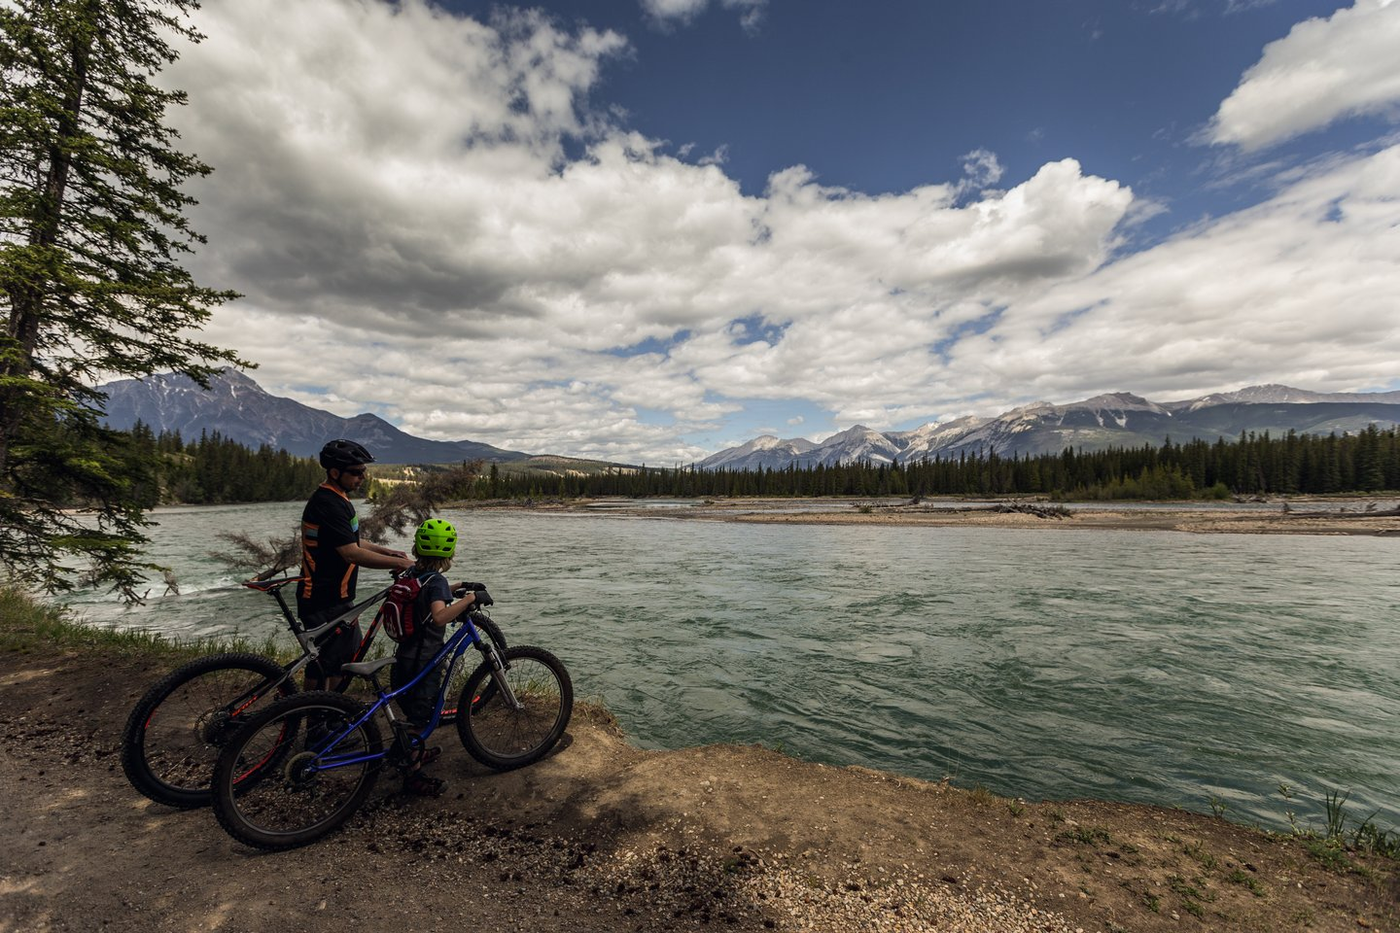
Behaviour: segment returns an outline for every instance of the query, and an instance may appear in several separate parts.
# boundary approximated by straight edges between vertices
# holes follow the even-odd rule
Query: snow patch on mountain
[[[798,459],[803,463],[810,464],[835,465],[860,460],[876,463],[894,463],[901,451],[901,447],[885,435],[862,425],[857,425],[827,439],[822,445]]]
[[[177,430],[186,441],[212,432],[255,449],[263,444],[301,456],[314,457],[328,439],[351,436],[367,446],[381,463],[443,463],[474,459],[511,460],[526,458],[525,453],[503,450],[474,441],[438,441],[412,437],[376,415],[364,413],[348,419],[286,398],[271,395],[245,374],[229,369],[211,375],[208,390],[186,376],[172,373],[115,381],[98,387],[107,397],[104,421],[114,428],[129,429],[139,420],[157,433]]]
[[[1320,393],[1277,384],[1267,384],[1247,387],[1233,392],[1211,394],[1194,399],[1166,403],[1166,407],[1173,410],[1184,409],[1194,411],[1222,404],[1303,404],[1326,403],[1357,403],[1400,404],[1400,391],[1369,393]]]
[[[818,447],[815,443],[804,438],[780,439],[773,435],[762,435],[738,447],[729,448],[701,461],[698,468],[709,470],[725,469],[734,470],[759,469],[770,459],[792,460]]]
[[[1303,433],[1361,429],[1372,423],[1385,428],[1400,421],[1400,393],[1318,393],[1277,385],[1265,385],[1178,402],[1159,403],[1129,392],[1114,392],[1063,405],[1042,401],[1019,406],[991,419],[967,417],[947,422],[927,424],[911,431],[878,433],[861,424],[834,435],[804,454],[794,453],[789,440],[757,449],[755,442],[713,455],[699,466],[720,462],[732,469],[784,468],[795,463],[800,466],[831,465],[861,461],[876,463],[910,463],[928,458],[967,455],[1036,455],[1070,448],[1095,449],[1116,445],[1160,444],[1164,439],[1237,437],[1241,431],[1293,429]],[[1223,405],[1244,406],[1241,412],[1210,416],[1210,409]],[[1259,413],[1262,420],[1251,420],[1254,405]],[[730,456],[744,450],[741,461]],[[1204,411],[1204,420],[1191,416]],[[1277,406],[1291,406],[1281,413]]]

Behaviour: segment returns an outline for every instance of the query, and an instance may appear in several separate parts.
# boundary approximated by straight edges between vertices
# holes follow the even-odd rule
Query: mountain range
[[[105,422],[113,428],[129,429],[139,420],[158,433],[177,430],[186,441],[214,432],[253,448],[266,444],[298,456],[315,457],[327,440],[344,437],[362,442],[383,463],[445,463],[478,459],[501,462],[525,459],[530,455],[472,441],[436,441],[411,436],[376,415],[365,413],[347,419],[284,397],[270,395],[246,374],[226,369],[211,377],[208,391],[184,375],[166,374],[111,382],[99,387],[108,397]]]
[[[1243,432],[1286,434],[1289,430],[1313,434],[1357,432],[1374,423],[1383,429],[1400,424],[1400,393],[1316,393],[1280,385],[1263,385],[1176,402],[1157,403],[1127,392],[1112,393],[1065,405],[1042,402],[1010,410],[993,418],[964,417],[903,432],[877,432],[860,424],[817,443],[804,438],[780,439],[769,434],[712,455],[698,464],[701,469],[779,469],[863,461],[890,463],[995,453],[1002,456],[1057,453],[1069,446],[1088,450],[1161,444],[1165,440],[1236,438]]]
[[[817,443],[803,438],[781,439],[767,434],[698,462],[699,469],[781,469],[867,460],[877,463],[909,462],[926,458],[995,453],[1002,456],[1056,453],[1070,446],[1087,450],[1160,444],[1165,440],[1236,438],[1243,432],[1283,434],[1290,430],[1316,434],[1357,432],[1374,423],[1383,429],[1400,424],[1400,393],[1317,393],[1280,385],[1264,385],[1182,401],[1158,403],[1123,391],[1064,405],[1041,402],[1016,408],[992,418],[965,417],[900,432],[877,432],[860,424]],[[313,458],[327,439],[345,436],[361,441],[384,463],[446,463],[475,458],[504,463],[530,459],[532,455],[469,440],[441,441],[413,437],[372,413],[346,418],[268,393],[245,374],[227,369],[211,377],[208,391],[183,375],[167,374],[111,382],[99,388],[107,394],[106,423],[127,430],[139,420],[156,431],[179,431],[186,440],[214,431],[253,448],[264,444]]]

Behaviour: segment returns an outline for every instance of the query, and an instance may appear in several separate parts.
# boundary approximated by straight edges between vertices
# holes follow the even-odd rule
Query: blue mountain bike
[[[306,845],[342,826],[368,798],[385,764],[407,773],[420,761],[432,733],[442,722],[454,670],[470,647],[480,652],[483,660],[467,678],[458,698],[455,722],[460,739],[474,759],[500,772],[532,764],[547,755],[561,739],[572,715],[572,682],[561,660],[542,648],[521,645],[500,650],[482,632],[483,613],[475,611],[460,616],[461,627],[447,640],[430,665],[402,687],[387,693],[379,682],[380,672],[395,660],[391,657],[343,665],[340,672],[370,679],[377,697],[369,706],[339,692],[317,691],[289,695],[257,715],[223,747],[215,764],[212,787],[214,813],[225,830],[237,840],[261,849],[280,850]],[[417,734],[395,712],[392,701],[415,686],[441,663],[448,665],[430,722]],[[386,721],[390,736],[386,743],[379,722]]]

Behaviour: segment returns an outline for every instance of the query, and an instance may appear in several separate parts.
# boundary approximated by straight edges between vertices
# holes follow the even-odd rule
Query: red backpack
[[[405,577],[395,582],[390,588],[386,598],[377,612],[376,621],[383,626],[385,632],[394,642],[401,643],[411,640],[422,631],[418,618],[418,598],[424,581],[434,574],[430,573],[420,577]]]

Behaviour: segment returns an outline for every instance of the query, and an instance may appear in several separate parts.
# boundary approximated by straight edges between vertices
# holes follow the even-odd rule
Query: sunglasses
[[[368,470],[364,467],[359,467],[355,468],[341,469],[343,474],[358,476],[363,476]]]

